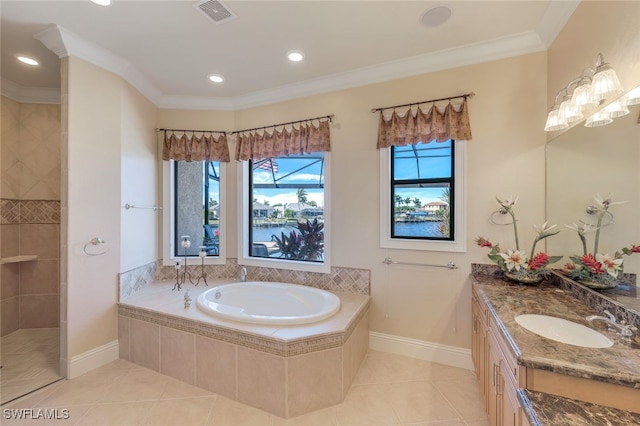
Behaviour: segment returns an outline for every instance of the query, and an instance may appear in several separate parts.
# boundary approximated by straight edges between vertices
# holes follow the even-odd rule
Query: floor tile
[[[350,425],[377,426],[434,425],[445,426],[489,426],[475,376],[470,371],[388,353],[369,351],[353,385],[343,403],[289,419],[284,419],[225,397],[182,382],[124,360],[118,360],[68,381],[64,380],[4,406],[2,408],[69,408],[71,418],[63,425],[163,425],[266,426],[343,426]],[[22,421],[3,421],[3,425],[44,424],[42,420]]]

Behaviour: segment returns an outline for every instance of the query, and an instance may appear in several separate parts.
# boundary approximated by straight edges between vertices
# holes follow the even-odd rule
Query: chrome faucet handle
[[[611,321],[615,323],[617,321],[616,317],[607,310],[604,310],[603,312]]]

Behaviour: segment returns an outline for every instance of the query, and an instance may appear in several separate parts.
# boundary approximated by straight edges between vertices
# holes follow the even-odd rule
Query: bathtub
[[[197,305],[200,310],[215,317],[248,323],[271,325],[296,325],[313,323],[330,317],[340,310],[340,300],[335,294],[319,289],[300,285],[277,282],[265,282],[251,281],[227,284],[214,287],[200,294],[197,299]]]

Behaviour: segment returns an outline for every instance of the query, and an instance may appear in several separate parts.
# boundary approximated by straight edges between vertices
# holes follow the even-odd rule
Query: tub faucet
[[[247,271],[246,267],[242,266],[240,272],[240,281],[242,282],[246,282],[247,278]]]
[[[619,323],[616,320],[615,316],[610,313],[609,311],[605,310],[604,314],[608,316],[591,315],[586,317],[586,320],[590,322],[596,321],[596,320],[605,322],[610,330],[618,330],[621,336],[625,338],[633,337],[634,333],[632,332],[637,328],[627,324],[623,321]]]

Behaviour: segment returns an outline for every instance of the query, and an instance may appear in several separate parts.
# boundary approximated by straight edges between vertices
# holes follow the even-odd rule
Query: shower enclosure
[[[0,326],[1,376],[0,403],[4,404],[60,379],[60,337],[59,333],[60,315],[60,164],[60,105],[21,103],[2,95],[2,105],[0,151],[1,166],[0,207],[0,293],[1,309]]]

